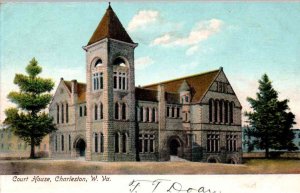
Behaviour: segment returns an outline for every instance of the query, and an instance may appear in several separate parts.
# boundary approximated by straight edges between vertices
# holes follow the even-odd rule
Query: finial
[[[111,2],[109,2],[109,4],[108,9],[112,9],[111,6]]]

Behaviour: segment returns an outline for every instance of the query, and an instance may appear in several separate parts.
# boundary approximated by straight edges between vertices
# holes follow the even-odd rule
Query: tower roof
[[[110,5],[110,3],[105,13],[97,27],[89,41],[87,45],[90,45],[105,38],[110,38],[122,41],[129,43],[134,43],[128,34]]]

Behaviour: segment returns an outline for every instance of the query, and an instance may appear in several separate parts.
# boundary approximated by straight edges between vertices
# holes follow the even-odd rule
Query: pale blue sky
[[[249,107],[245,97],[250,96],[254,97],[258,86],[257,81],[263,73],[267,73],[273,82],[275,89],[280,92],[280,98],[289,98],[292,112],[296,114],[297,127],[300,127],[300,104],[299,100],[300,92],[300,3],[233,3],[216,2],[212,3],[204,2],[165,2],[145,3],[129,2],[125,3],[113,2],[112,7],[134,41],[140,45],[135,49],[136,67],[136,85],[142,85],[205,71],[218,69],[221,65],[246,111]],[[1,19],[0,23],[1,89],[1,107],[9,106],[6,96],[11,89],[16,89],[12,84],[15,72],[24,72],[24,68],[32,57],[36,57],[44,69],[43,76],[51,77],[57,84],[61,76],[67,79],[76,79],[85,83],[85,53],[82,48],[88,41],[103,15],[108,3],[93,3],[9,3],[1,5],[0,10]],[[0,120],[4,120],[2,107]]]

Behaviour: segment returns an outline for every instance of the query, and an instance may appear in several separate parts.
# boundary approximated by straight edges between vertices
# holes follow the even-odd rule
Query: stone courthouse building
[[[61,79],[50,106],[50,113],[59,129],[50,135],[51,157],[56,158],[67,158],[74,159],[84,155],[86,160],[103,161],[165,161],[170,160],[171,155],[184,159],[193,161],[212,162],[241,163],[242,150],[241,121],[241,105],[230,84],[222,68],[208,72],[188,76],[140,87],[135,87],[135,74],[134,51],[138,44],[133,41],[120,22],[110,5],[109,6],[87,45],[83,47],[86,53],[86,84],[73,80],[69,81]]]

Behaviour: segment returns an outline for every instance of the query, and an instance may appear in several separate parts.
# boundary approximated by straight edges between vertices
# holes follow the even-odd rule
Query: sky
[[[296,115],[296,124],[293,128],[300,128],[300,75],[300,3],[290,2],[282,3],[258,2],[171,2],[163,1],[159,2],[112,2],[112,7],[133,41],[139,44],[135,51],[136,85],[143,85],[217,69],[222,66],[243,107],[243,112],[251,110],[246,98],[255,97],[258,89],[258,81],[264,73],[268,75],[274,87],[279,93],[279,100],[288,98],[291,111]],[[85,52],[81,47],[86,45],[101,19],[108,5],[107,2],[84,2],[68,3],[6,3],[0,5],[0,121],[4,120],[4,109],[12,105],[6,97],[9,92],[18,88],[13,84],[14,73],[25,73],[25,67],[34,56],[43,68],[41,76],[53,78],[56,88],[61,76],[66,80],[76,79],[81,82],[86,82],[85,71]]]

